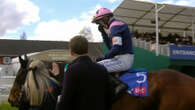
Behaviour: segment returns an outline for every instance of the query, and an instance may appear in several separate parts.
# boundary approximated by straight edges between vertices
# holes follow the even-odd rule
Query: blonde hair
[[[41,105],[41,104],[43,100],[45,89],[50,87],[51,86],[50,81],[51,80],[52,80],[58,84],[58,82],[54,79],[51,77],[50,78],[49,72],[46,66],[42,61],[38,60],[34,60],[34,62],[33,60],[29,66],[29,68],[36,68],[33,73],[33,70],[29,70],[27,74],[27,75],[24,87],[25,88],[25,92],[28,100],[29,100],[30,105]],[[34,78],[35,76],[39,87],[39,89],[37,88],[36,83]],[[33,75],[34,73],[34,77]]]

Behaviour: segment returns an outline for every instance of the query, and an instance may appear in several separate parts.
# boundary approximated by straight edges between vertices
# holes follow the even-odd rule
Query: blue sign
[[[127,91],[129,93],[133,96],[145,97],[148,96],[148,78],[147,80],[148,72],[145,70],[131,70],[131,71],[126,73],[120,77],[120,80],[127,84],[129,87]]]
[[[170,57],[171,59],[186,60],[195,60],[195,46],[179,45],[181,46],[174,45],[170,45]]]

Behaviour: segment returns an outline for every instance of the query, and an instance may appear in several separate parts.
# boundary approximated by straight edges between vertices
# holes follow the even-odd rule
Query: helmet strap
[[[105,16],[102,20],[105,25],[104,27],[107,28],[109,28],[109,23],[110,17],[109,16]]]

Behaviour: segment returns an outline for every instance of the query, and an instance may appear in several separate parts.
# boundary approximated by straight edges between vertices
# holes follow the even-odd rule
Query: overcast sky
[[[92,32],[94,41],[98,42],[102,41],[100,34],[97,29],[97,25],[91,24],[91,20],[96,10],[102,7],[111,8],[109,9],[114,10],[123,0],[18,0],[0,0],[0,39],[20,39],[20,35],[25,31],[27,35],[27,39],[40,40],[61,40],[68,41],[72,37],[80,32],[84,27],[88,27]],[[161,2],[165,3],[181,5],[190,6],[195,6],[195,0],[144,0],[146,1]]]

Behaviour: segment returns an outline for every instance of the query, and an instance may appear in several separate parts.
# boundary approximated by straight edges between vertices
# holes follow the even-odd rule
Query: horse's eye
[[[15,92],[15,95],[18,95],[18,92]]]

